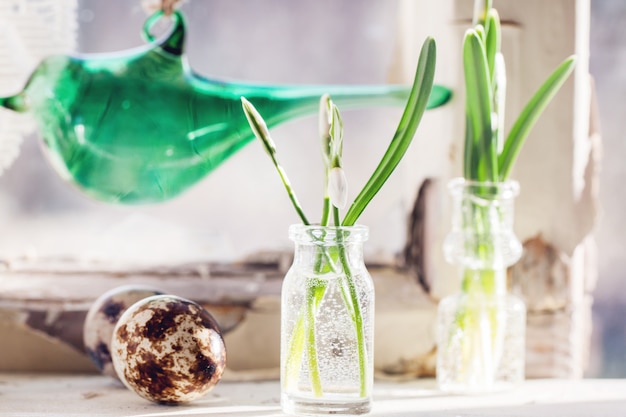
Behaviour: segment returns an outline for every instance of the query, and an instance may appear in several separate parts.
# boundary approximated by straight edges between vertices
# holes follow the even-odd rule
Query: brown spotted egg
[[[138,301],[150,296],[162,294],[159,290],[146,286],[126,285],[111,289],[99,297],[91,306],[87,314],[83,328],[83,339],[86,352],[99,370],[104,374],[117,378],[111,359],[111,340],[116,323],[123,313],[132,305]]]
[[[180,297],[169,295],[160,295],[144,299],[131,306],[122,316],[115,327],[112,342],[112,357],[115,370],[124,384],[145,399],[159,403],[167,404],[182,403],[192,401],[206,394],[219,382],[226,364],[226,350],[220,330],[216,322],[208,312],[196,303]]]

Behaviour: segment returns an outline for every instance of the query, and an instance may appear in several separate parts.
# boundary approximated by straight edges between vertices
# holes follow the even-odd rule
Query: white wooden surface
[[[221,383],[203,399],[186,405],[176,406],[165,406],[149,403],[107,377],[91,376],[0,374],[0,416],[26,417],[47,416],[77,417],[82,416],[127,416],[140,417],[173,416],[283,416],[279,404],[279,381],[271,381],[259,383]],[[530,380],[516,390],[504,393],[469,397],[443,395],[437,391],[433,380],[425,379],[400,384],[377,382],[374,389],[374,399],[373,416],[488,417],[552,417],[556,416],[579,417],[624,417],[626,408],[626,380]]]

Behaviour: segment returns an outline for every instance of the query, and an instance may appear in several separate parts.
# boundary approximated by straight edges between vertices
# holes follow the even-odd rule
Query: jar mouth
[[[312,225],[294,224],[289,227],[289,237],[292,241],[300,243],[329,244],[336,244],[339,242],[348,243],[363,242],[367,240],[369,235],[369,228],[364,225],[342,226],[328,226]]]
[[[453,195],[476,195],[487,198],[488,197],[493,198],[508,199],[516,197],[519,193],[520,187],[518,182],[514,180],[508,180],[500,182],[478,181],[468,180],[462,177],[461,177],[451,179],[448,183],[448,188]]]

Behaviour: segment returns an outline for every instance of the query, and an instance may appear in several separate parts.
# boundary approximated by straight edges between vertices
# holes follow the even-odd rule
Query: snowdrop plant
[[[354,332],[359,380],[357,398],[369,398],[371,389],[371,352],[368,352],[363,314],[345,241],[362,213],[387,180],[403,157],[413,138],[426,107],[433,84],[436,56],[435,41],[428,37],[421,48],[413,85],[405,108],[396,131],[378,165],[353,202],[348,207],[348,184],[342,161],[343,147],[343,124],[339,110],[328,95],[321,96],[320,103],[319,131],[324,171],[324,185],[322,201],[322,214],[318,225],[328,231],[318,235],[319,227],[311,233],[311,240],[321,242],[316,253],[313,275],[329,272],[340,272],[343,276],[343,283],[339,286],[340,298],[348,311]],[[305,303],[298,315],[286,345],[286,359],[281,366],[283,390],[296,390],[304,372],[307,376],[313,398],[322,398],[326,390],[321,376],[318,353],[318,340],[321,336],[315,329],[318,310],[329,295],[328,281],[323,279],[312,279],[307,282]],[[278,173],[296,212],[304,225],[312,225],[299,202],[288,178],[277,157],[276,147],[262,117],[249,100],[242,96],[242,106],[252,130],[263,145]],[[327,234],[335,237],[336,245],[321,244]]]
[[[463,64],[465,80],[466,106],[466,125],[464,151],[464,176],[466,180],[485,182],[501,182],[507,180],[519,152],[529,133],[537,120],[573,70],[575,65],[575,56],[567,57],[545,81],[534,94],[518,116],[506,138],[504,132],[505,101],[506,95],[506,73],[505,62],[501,50],[501,25],[498,12],[492,5],[492,0],[479,0],[475,3],[484,7],[477,7],[474,27],[466,31],[463,43]]]
[[[506,301],[506,268],[519,259],[522,251],[521,245],[513,233],[513,199],[518,191],[518,184],[508,179],[519,152],[534,124],[573,70],[575,65],[575,56],[568,57],[554,70],[526,104],[506,135],[504,121],[506,86],[505,61],[501,52],[501,24],[497,10],[493,8],[491,0],[476,0],[475,5],[474,25],[466,31],[463,41],[463,65],[465,81],[465,119],[466,123],[463,159],[463,178],[452,180],[450,187],[454,200],[453,229],[444,242],[444,251],[447,261],[460,264],[462,269],[461,297],[447,298],[440,303],[440,327],[437,371],[440,386],[447,391],[490,391],[496,389],[500,378],[510,382],[523,378],[523,334],[525,321],[511,319],[513,314],[522,314],[523,306]],[[516,340],[522,352],[514,357],[504,358],[513,350],[505,346],[508,340]]]

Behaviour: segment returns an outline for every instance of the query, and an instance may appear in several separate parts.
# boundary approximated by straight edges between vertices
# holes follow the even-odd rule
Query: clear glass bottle
[[[505,390],[524,381],[526,312],[524,301],[507,291],[507,268],[518,260],[522,252],[522,245],[513,232],[514,200],[519,191],[519,183],[512,181],[497,183],[473,182],[462,179],[453,179],[448,186],[453,198],[452,229],[444,241],[444,253],[447,261],[458,265],[461,273],[461,291],[442,299],[438,307],[437,329],[438,352],[437,357],[437,378],[440,389],[446,392],[463,393],[481,393]]]
[[[331,227],[292,225],[288,234],[295,244],[294,261],[284,280],[282,289],[281,328],[281,404],[286,413],[300,415],[319,415],[328,414],[345,415],[362,414],[370,411],[373,378],[374,286],[363,260],[363,243],[368,237],[368,228],[363,226]]]

